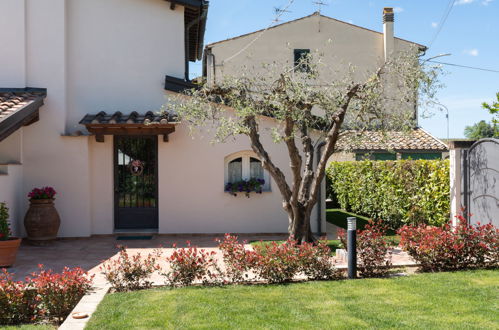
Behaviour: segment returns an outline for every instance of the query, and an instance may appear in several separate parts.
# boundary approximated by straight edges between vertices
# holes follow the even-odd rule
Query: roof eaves
[[[36,97],[25,105],[0,120],[0,141],[4,140],[13,133],[23,126],[27,126],[39,120],[39,109],[44,103],[44,99],[47,94],[47,90],[40,88],[0,88],[0,93],[30,93],[37,94],[37,97]]]

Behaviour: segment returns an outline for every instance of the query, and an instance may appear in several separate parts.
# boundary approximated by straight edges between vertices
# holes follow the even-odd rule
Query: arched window
[[[265,182],[263,186],[263,191],[270,191],[270,176],[267,171],[264,170],[261,162],[253,151],[242,151],[230,155],[225,158],[225,184],[238,182],[242,180],[257,179],[263,179]]]

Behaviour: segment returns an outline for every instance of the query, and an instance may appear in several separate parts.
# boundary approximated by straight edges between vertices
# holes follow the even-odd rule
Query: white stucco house
[[[272,26],[272,27],[206,45],[203,57],[203,78],[210,84],[216,84],[231,76],[255,76],[263,74],[273,62],[288,64],[291,67],[297,65],[302,57],[312,53],[320,57],[321,63],[318,67],[321,80],[317,84],[327,84],[332,81],[340,80],[349,74],[350,64],[354,69],[353,78],[358,81],[363,81],[386,61],[402,52],[414,49],[422,54],[426,51],[426,46],[417,43],[395,37],[395,14],[392,8],[384,8],[380,21],[382,32],[369,29],[323,15],[318,12],[295,20]],[[388,139],[373,130],[355,138],[356,142],[351,144],[350,136],[357,135],[355,123],[356,118],[347,117],[344,126],[350,134],[342,139],[338,145],[338,152],[333,155],[332,160],[356,160],[368,158],[376,160],[415,159],[440,159],[448,149],[444,143],[417,126],[417,106],[413,103],[404,108],[395,105],[393,111],[404,112],[415,119],[414,130],[406,132],[395,131],[389,132]],[[388,102],[385,110],[392,110]]]
[[[280,194],[252,151],[246,136],[224,144],[212,145],[209,140],[191,136],[186,126],[177,122],[173,116],[159,116],[158,112],[166,101],[165,95],[191,86],[188,80],[188,62],[202,59],[203,41],[209,2],[201,0],[1,0],[0,5],[0,37],[4,46],[0,54],[0,200],[6,202],[11,211],[12,230],[18,235],[24,235],[23,218],[28,206],[27,194],[33,187],[52,186],[58,191],[55,204],[61,218],[60,237],[77,237],[124,232],[147,231],[167,234],[188,233],[286,233],[288,224],[287,215],[283,210]],[[228,180],[246,179],[256,175],[266,180],[262,194],[252,193],[249,199],[241,193],[236,197],[223,191]],[[273,143],[270,136],[263,137],[277,164],[288,174],[287,149]],[[312,227],[314,232],[323,232],[325,227],[324,207],[322,203],[313,214]]]

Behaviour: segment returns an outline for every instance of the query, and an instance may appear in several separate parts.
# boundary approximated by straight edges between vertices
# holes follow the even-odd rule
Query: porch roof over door
[[[151,111],[141,114],[135,111],[129,114],[123,114],[119,111],[114,113],[109,114],[103,111],[96,114],[87,114],[79,123],[84,125],[88,131],[96,136],[96,142],[104,142],[104,135],[163,135],[163,141],[168,142],[168,134],[175,132],[175,127],[178,123],[175,116],[170,113],[164,114],[158,114]]]

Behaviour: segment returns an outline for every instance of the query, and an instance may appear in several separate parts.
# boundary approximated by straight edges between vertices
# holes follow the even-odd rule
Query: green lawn
[[[337,249],[341,248],[341,242],[338,240],[328,240],[327,243],[328,246],[334,254],[336,250]],[[254,241],[249,243],[253,246],[255,246],[268,245],[272,243],[272,241]],[[284,242],[284,241],[274,241],[279,244],[285,243]]]
[[[369,219],[368,217],[362,216],[349,212],[339,209],[327,209],[326,212],[326,221],[337,226],[346,230],[347,228],[347,218],[352,216],[357,218],[357,229],[363,230],[366,224],[368,223]],[[400,241],[400,237],[392,230],[388,230],[386,238],[387,238],[389,242],[393,245],[398,245]]]
[[[251,329],[346,329],[369,328],[468,329],[499,329],[499,270],[446,273],[422,274],[399,278],[313,282],[283,285],[249,285],[218,287],[193,287],[178,289],[161,288],[127,293],[117,293],[107,295],[89,322],[87,329]]]

